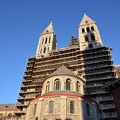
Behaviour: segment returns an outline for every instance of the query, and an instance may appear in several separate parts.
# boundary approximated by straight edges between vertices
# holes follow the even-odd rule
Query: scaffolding
[[[67,47],[60,49],[51,51],[48,56],[39,58],[34,56],[33,57],[29,57],[28,60],[24,74],[21,87],[20,88],[19,96],[18,101],[21,104],[17,104],[17,107],[22,111],[16,114],[20,116],[23,115],[25,116],[28,105],[29,102],[38,95],[41,95],[42,87],[44,80],[58,68],[62,65],[65,65],[66,67],[74,72],[77,71],[77,75],[82,78],[86,81],[86,85],[85,89],[86,97],[96,100],[99,104],[106,117],[105,116],[105,120],[111,119],[112,120],[116,120],[117,116],[116,114],[112,96],[107,92],[102,89],[101,88],[107,83],[116,79],[115,76],[115,70],[110,52],[111,48],[109,48],[105,46],[93,48],[87,50],[81,51],[80,50],[79,44],[75,42],[76,43],[73,42]]]

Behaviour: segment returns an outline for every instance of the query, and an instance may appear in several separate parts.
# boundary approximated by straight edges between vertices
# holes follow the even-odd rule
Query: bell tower
[[[51,22],[47,27],[42,33],[40,36],[38,44],[36,53],[36,57],[41,57],[48,56],[50,50],[51,51],[55,49],[57,49],[57,44],[56,37],[53,26],[52,21]]]
[[[91,19],[91,18],[86,15],[86,14],[85,12],[81,22],[80,23],[78,29],[78,34],[80,42],[80,49],[83,50],[94,48],[101,46],[102,46],[102,42],[99,31],[97,27],[96,22]]]

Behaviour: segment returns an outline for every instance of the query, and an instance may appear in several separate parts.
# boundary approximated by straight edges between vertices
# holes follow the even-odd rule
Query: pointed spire
[[[80,21],[80,25],[84,25],[88,24],[95,23],[95,21],[91,19],[91,18],[86,15],[85,11],[84,10],[84,15],[81,22]]]
[[[52,19],[49,25],[48,25],[42,33],[43,34],[47,34],[53,32],[54,32],[53,24],[52,23]]]

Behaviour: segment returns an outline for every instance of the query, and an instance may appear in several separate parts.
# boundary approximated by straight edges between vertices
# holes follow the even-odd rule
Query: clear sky
[[[63,0],[0,0],[0,86],[0,103],[12,103],[16,102],[22,79],[26,65],[27,57],[35,55],[39,37],[40,35],[50,22],[53,18],[53,24],[56,35],[57,36],[58,46],[60,48],[67,46],[70,42],[71,36],[73,35],[78,38],[78,26],[83,16],[84,10],[85,10],[87,15],[91,18],[96,21],[104,45],[108,45],[114,49],[111,52],[115,66],[116,65],[120,64],[120,56],[119,58],[120,52],[120,21],[119,23],[120,17],[120,0]]]

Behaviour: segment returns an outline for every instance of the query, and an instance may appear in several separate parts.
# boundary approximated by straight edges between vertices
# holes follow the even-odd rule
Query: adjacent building
[[[116,71],[116,75],[117,79],[116,80],[106,84],[103,88],[111,93],[114,99],[114,102],[115,104],[118,117],[118,120],[120,119],[120,65],[118,65],[115,67]]]
[[[116,77],[119,78],[120,78],[120,65],[116,65],[115,67],[116,73]]]
[[[14,112],[17,111],[19,111],[19,109],[15,107],[17,106],[13,103],[10,104],[0,104],[0,120],[10,120],[17,119]]]

